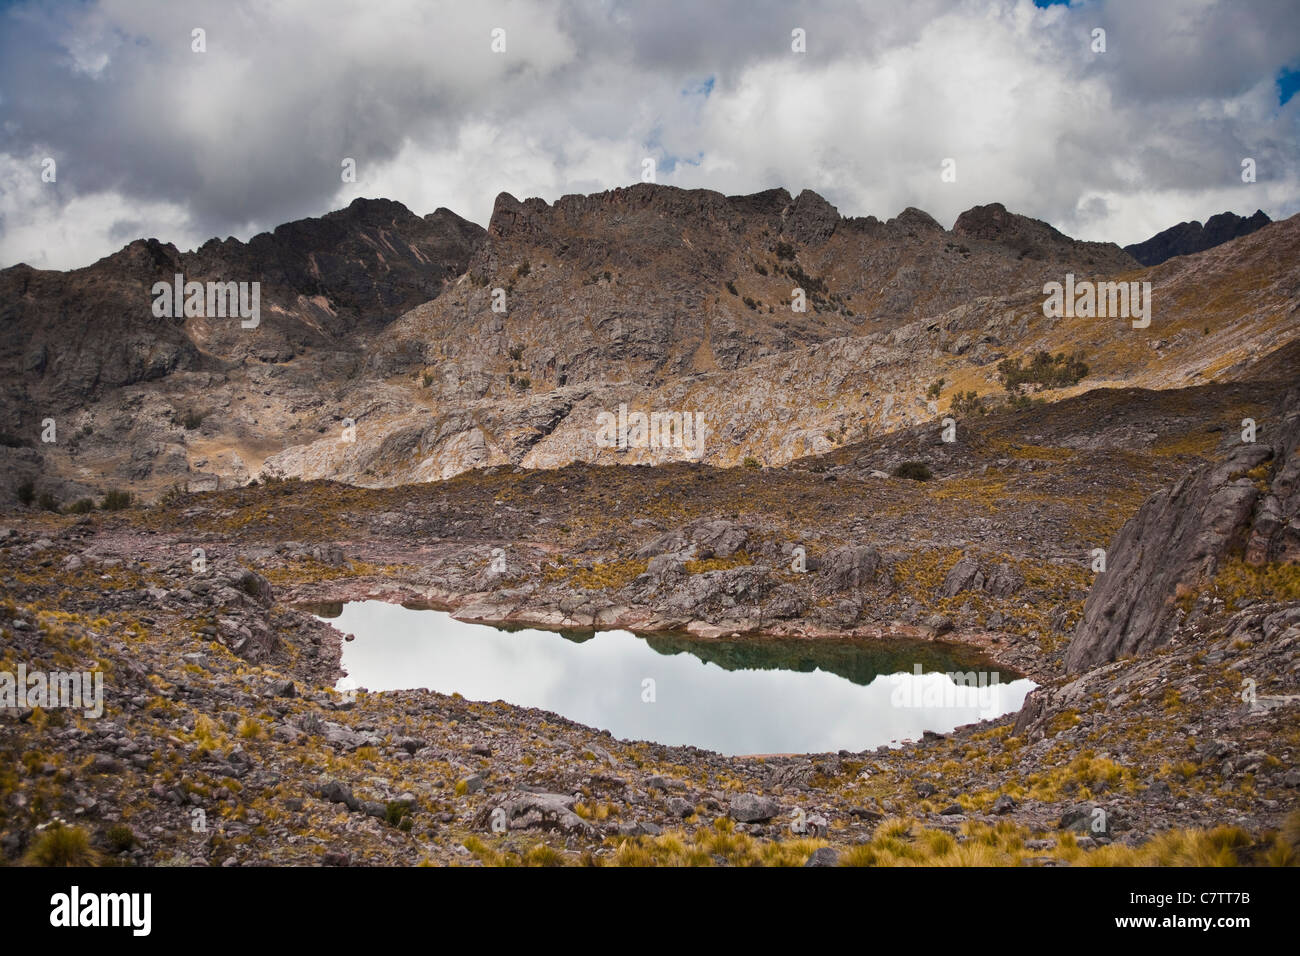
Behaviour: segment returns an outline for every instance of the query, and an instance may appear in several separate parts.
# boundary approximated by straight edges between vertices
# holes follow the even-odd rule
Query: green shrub
[[[958,392],[954,395],[951,406],[951,410],[960,417],[973,417],[985,415],[987,410],[983,400],[974,390],[964,392]]]
[[[927,392],[927,397],[934,399],[938,399],[945,381],[942,377],[932,383]]]
[[[733,281],[729,280],[726,283],[726,287],[729,292],[734,296],[738,296],[739,294],[735,286]]]
[[[1045,351],[1039,351],[1032,358],[1027,366],[1022,366],[1021,358],[1005,359],[998,364],[998,373],[1008,393],[1022,390],[1022,386],[1054,389],[1076,384],[1088,374],[1089,368],[1083,361],[1083,352],[1078,352],[1068,355],[1060,353],[1054,356]]]
[[[757,459],[751,456],[748,456],[744,458],[742,463],[745,468],[758,468],[760,465]]]
[[[206,415],[199,411],[191,409],[186,411],[182,416],[180,422],[183,428],[187,430],[195,430],[200,427]]]
[[[37,499],[37,503],[42,509],[55,512],[59,511],[60,506],[57,498],[51,492],[41,492]]]
[[[100,506],[102,510],[109,511],[121,510],[130,507],[132,500],[132,495],[128,492],[116,489],[112,489],[106,493]]]
[[[926,462],[916,461],[903,462],[895,468],[893,473],[894,477],[919,481],[928,481],[934,476]]]
[[[64,510],[66,514],[83,514],[91,512],[95,510],[95,505],[92,499],[88,498],[84,498],[78,500],[67,506]]]
[[[109,827],[105,835],[105,841],[111,852],[116,853],[124,852],[133,848],[137,840],[132,828],[124,824],[119,823]]]
[[[16,490],[16,494],[19,501],[25,506],[30,506],[36,497],[34,482],[28,480],[19,484]]]

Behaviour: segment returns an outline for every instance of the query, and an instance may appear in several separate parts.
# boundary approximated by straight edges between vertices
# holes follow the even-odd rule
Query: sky
[[[189,250],[211,237],[245,239],[287,221],[339,209],[358,196],[394,198],[421,215],[443,206],[486,226],[498,193],[556,199],[640,182],[652,158],[656,183],[741,194],[779,186],[818,191],[847,215],[891,217],[911,205],[948,225],[971,206],[997,201],[1082,239],[1136,243],[1180,221],[1262,209],[1276,220],[1300,212],[1300,6],[1293,0],[934,0],[778,3],[773,0],[589,0],[437,2],[430,0],[76,0],[0,3],[0,265],[69,268],[86,265],[139,237],[155,237]],[[1254,160],[1255,182],[1242,182],[1246,159]],[[343,181],[347,159],[355,161],[355,182]]]

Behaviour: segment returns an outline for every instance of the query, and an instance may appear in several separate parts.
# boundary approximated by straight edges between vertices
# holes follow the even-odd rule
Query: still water
[[[623,738],[699,747],[729,754],[855,751],[917,738],[926,730],[947,732],[959,725],[1017,710],[1034,683],[990,666],[968,648],[924,642],[770,639],[704,640],[681,634],[641,637],[626,631],[572,632],[500,628],[457,621],[445,612],[364,600],[315,608],[317,614],[356,639],[343,645],[341,688],[362,687],[372,691],[418,688],[548,710]]]

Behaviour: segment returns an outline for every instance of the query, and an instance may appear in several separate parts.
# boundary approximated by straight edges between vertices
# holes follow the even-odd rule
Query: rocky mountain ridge
[[[468,469],[506,463],[548,468],[574,461],[672,461],[684,457],[678,448],[605,449],[593,439],[597,416],[621,408],[698,414],[709,428],[704,461],[777,465],[948,414],[961,391],[1000,396],[998,361],[1039,351],[1084,351],[1092,371],[1081,385],[1042,394],[1057,399],[1100,384],[1165,388],[1241,375],[1262,353],[1295,337],[1297,223],[1287,220],[1220,248],[1143,271],[1116,246],[1080,242],[996,204],[969,209],[948,232],[917,209],[888,220],[845,218],[816,193],[774,190],[743,197],[644,184],[550,203],[501,195],[485,231],[443,209],[422,219],[387,201],[359,200],[336,214],[285,226],[246,243],[212,241],[189,254],[143,240],[85,270],[52,274],[18,266],[0,273],[0,319],[11,331],[0,351],[7,378],[0,399],[0,495],[33,480],[63,502],[119,485],[152,496],[174,485],[195,489],[223,487],[266,473],[377,486],[450,477]],[[1119,321],[1045,318],[1040,287],[1068,273],[1152,281],[1158,311],[1152,328],[1139,335]],[[222,318],[155,319],[146,307],[148,285],[179,270],[192,280],[262,277],[264,317],[256,330]],[[59,440],[47,445],[37,438],[47,416],[59,421]],[[807,312],[791,309],[791,290],[803,289]]]
[[[1148,266],[1157,265],[1173,257],[1197,253],[1251,233],[1273,221],[1260,209],[1247,218],[1228,211],[1210,217],[1203,226],[1199,221],[1183,222],[1162,231],[1142,242],[1125,246],[1123,250],[1142,264]]]

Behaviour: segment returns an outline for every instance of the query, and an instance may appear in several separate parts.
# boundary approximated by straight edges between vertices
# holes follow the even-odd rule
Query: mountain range
[[[0,271],[2,496],[32,481],[63,502],[118,486],[152,497],[171,487],[199,490],[239,485],[259,475],[329,478],[375,487],[437,479],[496,464],[552,469],[574,461],[679,461],[678,448],[606,448],[592,439],[599,414],[619,410],[694,412],[708,424],[705,463],[779,465],[950,414],[962,395],[1001,400],[1000,362],[1046,352],[1084,355],[1088,377],[1044,394],[1056,400],[1096,387],[1167,388],[1237,378],[1264,355],[1295,338],[1300,223],[1223,215],[1163,232],[1137,247],[1079,241],[995,203],[966,210],[949,230],[914,207],[891,219],[844,217],[818,194],[774,189],[744,197],[642,184],[554,202],[499,195],[486,230],[443,208],[420,218],[395,201],[358,199],[344,210],[288,224],[248,241],[212,240],[188,254],[155,239],[139,240],[86,268],[57,273],[19,265]],[[1120,319],[1044,317],[1043,285],[1075,278],[1151,283],[1155,316],[1142,332]],[[150,307],[152,285],[181,275],[186,282],[260,282],[262,315],[255,329],[227,317],[158,317]]]

